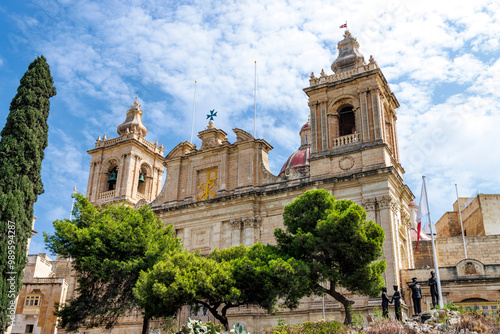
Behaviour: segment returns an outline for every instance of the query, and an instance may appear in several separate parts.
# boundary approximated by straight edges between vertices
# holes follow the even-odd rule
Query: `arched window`
[[[341,136],[345,136],[350,134],[354,134],[356,132],[355,125],[355,117],[354,113],[353,108],[352,106],[346,106],[341,109],[339,113],[339,135]]]
[[[108,191],[115,190],[116,186],[117,176],[118,178],[118,172],[116,167],[113,167],[108,173],[107,185],[107,189]]]
[[[141,169],[139,175],[137,191],[142,194],[144,194],[146,189],[146,177],[147,175],[145,170]]]

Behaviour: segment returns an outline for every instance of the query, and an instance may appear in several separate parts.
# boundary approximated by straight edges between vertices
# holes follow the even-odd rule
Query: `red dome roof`
[[[292,168],[298,169],[299,171],[305,167],[310,165],[309,161],[310,155],[310,145],[307,145],[295,152],[291,155],[283,166],[280,171],[280,175],[286,171],[287,169]]]
[[[310,122],[309,121],[305,124],[304,124],[300,131],[301,132],[303,131],[311,128]]]

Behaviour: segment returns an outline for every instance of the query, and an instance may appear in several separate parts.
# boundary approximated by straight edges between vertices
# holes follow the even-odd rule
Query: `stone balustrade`
[[[360,141],[360,135],[359,133],[355,133],[353,134],[347,135],[336,138],[333,138],[333,144],[332,142],[333,147],[345,145],[358,142]]]
[[[115,190],[110,190],[112,191],[101,192],[99,195],[99,199],[106,199],[111,198],[115,196]]]
[[[156,143],[154,144],[146,140],[138,133],[131,132],[116,138],[104,139],[105,138],[96,140],[95,148],[106,147],[110,146],[122,141],[133,138],[137,140],[154,152],[163,155],[164,151],[163,145],[160,146]]]
[[[333,82],[341,80],[346,79],[354,75],[369,71],[378,68],[377,63],[368,63],[370,64],[360,66],[351,70],[346,71],[337,73],[332,75],[323,75],[318,78],[312,77],[309,81],[311,87],[316,85],[325,83],[329,82]]]
[[[137,192],[137,198],[148,200],[146,195],[140,192]]]

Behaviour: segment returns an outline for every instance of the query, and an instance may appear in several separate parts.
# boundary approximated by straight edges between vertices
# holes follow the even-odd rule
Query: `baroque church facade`
[[[308,87],[304,88],[310,110],[310,118],[300,130],[300,147],[285,162],[278,175],[273,175],[269,169],[268,156],[273,147],[266,140],[255,138],[244,130],[235,128],[236,142],[230,143],[224,130],[216,128],[213,120],[198,135],[202,143],[199,148],[188,141],[180,143],[165,155],[163,145],[146,141],[147,128],[142,122],[143,112],[136,100],[127,112],[125,121],[117,127],[117,138],[100,137],[88,152],[91,157],[89,178],[86,195],[93,204],[125,203],[137,207],[147,204],[165,224],[172,224],[186,249],[206,254],[213,250],[243,244],[249,246],[255,243],[275,243],[274,230],[283,226],[282,212],[284,207],[307,190],[323,188],[339,199],[348,198],[365,208],[368,219],[380,225],[386,231],[382,254],[388,266],[383,276],[387,287],[398,285],[405,292],[408,275],[414,275],[414,257],[411,235],[415,207],[411,205],[414,196],[404,182],[404,171],[399,156],[396,126],[398,102],[379,67],[371,56],[367,63],[359,51],[359,42],[346,30],[343,40],[338,43],[338,56],[331,66],[333,74],[327,74],[322,70],[318,78],[311,73]],[[57,323],[52,310],[54,298],[46,287],[55,285],[58,300],[73,298],[75,291],[75,279],[68,259],[58,258],[54,261],[41,254],[30,258],[31,271],[20,294],[13,333],[25,333],[29,327],[36,333],[65,333],[55,327]],[[279,310],[275,315],[269,315],[257,307],[243,307],[228,312],[230,323],[239,322],[254,334],[277,325],[278,317],[289,323],[323,319],[343,320],[343,306],[330,297],[311,297],[303,299],[297,310]],[[135,311],[122,317],[111,333],[141,333],[143,315]],[[348,299],[355,300],[354,310],[366,315],[380,305],[380,298],[350,295]],[[189,317],[213,320],[208,312],[184,307],[178,316],[179,325]],[[79,330],[86,334],[110,333],[103,328]],[[26,296],[39,299],[38,305],[31,305]],[[44,325],[40,322],[41,314],[46,314]],[[409,306],[403,303],[403,308],[406,313]]]
[[[386,233],[383,251],[387,266],[384,277],[387,286],[401,285],[400,271],[414,267],[410,233],[412,223],[410,203],[415,197],[403,181],[404,170],[400,162],[396,126],[398,102],[379,67],[371,56],[367,63],[359,52],[359,44],[347,30],[343,40],[338,43],[338,56],[331,66],[334,73],[329,75],[322,70],[319,77],[311,74],[308,87],[304,88],[310,109],[310,119],[300,130],[301,146],[285,163],[278,176],[272,174],[268,165],[268,156],[273,147],[263,139],[258,139],[242,129],[233,129],[237,141],[230,143],[224,130],[216,128],[212,120],[198,135],[202,142],[199,148],[188,141],[180,143],[163,157],[163,147],[144,140],[147,130],[142,121],[142,112],[137,100],[128,112],[125,122],[118,126],[118,138],[98,138],[94,148],[88,151],[91,157],[87,197],[96,205],[103,205],[113,202],[123,202],[137,206],[149,203],[156,214],[166,224],[173,224],[186,249],[206,254],[213,250],[243,244],[249,246],[255,243],[274,243],[274,229],[283,226],[282,213],[284,206],[307,190],[321,188],[328,190],[338,199],[345,198],[353,200],[365,208],[368,218],[380,225]],[[261,328],[269,321],[256,309],[246,309],[234,315],[244,322],[250,315],[253,319],[248,328]],[[311,298],[303,303],[298,313],[318,312],[317,299]],[[351,296],[356,301],[355,308],[368,309],[372,302],[368,298]],[[333,313],[341,317],[341,307],[332,301],[330,306]],[[164,186],[160,189],[164,166],[166,170]]]

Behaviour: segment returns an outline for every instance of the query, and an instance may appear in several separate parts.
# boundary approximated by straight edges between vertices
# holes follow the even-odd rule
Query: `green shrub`
[[[346,326],[336,321],[326,321],[322,320],[317,322],[306,322],[293,325],[287,324],[283,324],[266,331],[265,334],[340,334],[349,333],[349,327]]]

